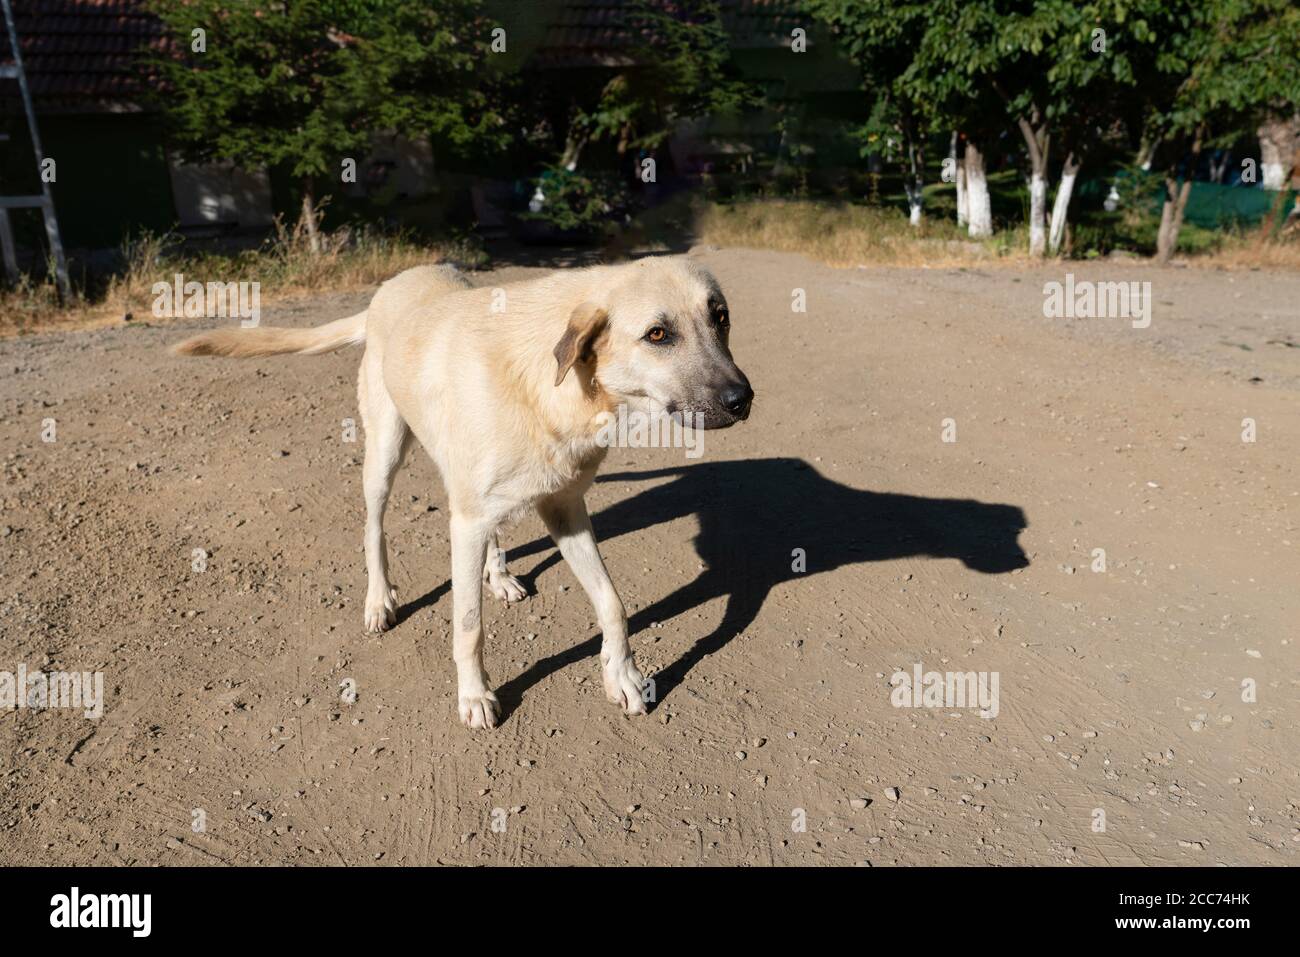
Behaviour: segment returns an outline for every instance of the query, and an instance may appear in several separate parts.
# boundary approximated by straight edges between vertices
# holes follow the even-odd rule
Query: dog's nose
[[[754,395],[752,388],[746,383],[730,386],[723,390],[719,396],[719,402],[727,411],[738,416],[744,415],[748,411]]]

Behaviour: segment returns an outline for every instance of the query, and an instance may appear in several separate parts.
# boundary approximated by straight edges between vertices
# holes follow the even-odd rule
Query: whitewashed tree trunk
[[[1045,171],[1035,168],[1031,173],[1030,186],[1030,256],[1041,257],[1046,253],[1046,208],[1047,182]]]
[[[922,206],[920,195],[909,190],[908,202],[909,204],[909,224],[913,227],[919,227],[922,222]]]
[[[1077,177],[1080,165],[1072,153],[1067,156],[1053,206],[1049,234],[1049,253],[1054,256],[1060,251],[1064,238],[1070,200]]]
[[[972,238],[986,238],[993,235],[991,205],[986,176],[983,155],[973,143],[968,140],[965,153],[964,166],[966,178],[966,199],[968,219],[968,235]]]
[[[957,222],[959,227],[968,224],[968,194],[966,179],[966,171],[964,159],[959,159],[955,171],[956,190]]]
[[[920,147],[917,143],[914,136],[909,132],[909,140],[907,148],[909,167],[909,178],[905,185],[905,189],[909,210],[909,222],[912,227],[919,228],[922,222],[923,192],[923,156]]]
[[[1031,104],[1028,114],[1019,116],[1017,124],[1026,144],[1031,166],[1029,223],[1030,229],[1030,255],[1039,258],[1045,255],[1047,242],[1047,220],[1046,216],[1047,176],[1050,141],[1049,129],[1044,115],[1036,104]]]
[[[1300,116],[1285,119],[1279,116],[1272,116],[1257,128],[1261,154],[1261,184],[1263,188],[1276,191],[1286,187],[1300,144]]]
[[[1287,179],[1285,166],[1281,162],[1273,161],[1264,161],[1261,165],[1261,185],[1264,189],[1278,191],[1284,188]]]
[[[959,227],[967,224],[966,188],[964,158],[959,152],[960,138],[956,130],[951,135],[949,156],[953,164],[954,179],[956,195],[956,207],[957,223]]]

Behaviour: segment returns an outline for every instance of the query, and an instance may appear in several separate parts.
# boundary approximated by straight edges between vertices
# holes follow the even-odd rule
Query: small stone
[[[884,793],[888,800],[896,802],[900,799],[901,795],[899,788],[895,787],[891,787],[886,789]]]
[[[850,807],[855,810],[865,810],[871,803],[870,799],[862,798],[854,798],[850,800]]]

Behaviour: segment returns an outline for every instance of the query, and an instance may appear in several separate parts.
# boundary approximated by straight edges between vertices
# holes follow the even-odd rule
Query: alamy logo
[[[151,930],[151,894],[81,894],[78,887],[74,886],[69,894],[56,894],[51,899],[50,925],[55,928],[131,928],[134,937],[149,937]]]
[[[183,274],[176,273],[172,283],[160,281],[152,285],[152,293],[155,297],[152,309],[153,315],[158,318],[241,318],[241,327],[250,328],[260,325],[260,282],[211,282],[185,281]]]
[[[621,404],[615,412],[603,412],[594,417],[597,425],[596,444],[606,448],[683,448],[687,459],[699,458],[703,453],[704,435],[704,413],[656,413],[631,410]]]
[[[1049,281],[1042,287],[1045,298],[1043,313],[1046,318],[1129,318],[1133,328],[1145,329],[1151,324],[1151,285],[1150,281],[1110,282],[1076,281],[1073,273],[1066,273],[1065,282]]]
[[[911,673],[897,670],[889,679],[893,690],[889,698],[894,707],[962,709],[979,707],[979,716],[990,721],[1000,712],[999,695],[1000,672],[924,672],[921,664],[916,662]]]
[[[20,664],[16,673],[0,670],[0,710],[63,708],[82,708],[86,718],[96,720],[104,715],[103,672],[96,672],[28,671],[25,665]]]

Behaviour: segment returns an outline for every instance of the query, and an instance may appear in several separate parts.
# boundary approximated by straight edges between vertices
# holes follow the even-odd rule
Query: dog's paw
[[[500,705],[496,696],[490,690],[477,694],[458,696],[458,709],[461,722],[471,729],[495,729],[500,712]]]
[[[633,658],[630,656],[620,661],[608,664],[602,667],[602,673],[605,692],[610,701],[618,705],[629,715],[646,714],[646,708],[643,692],[645,680],[635,665]]]
[[[382,592],[381,597],[375,598],[368,596],[366,601],[364,615],[366,630],[372,633],[382,633],[396,623],[396,588],[387,588]]]
[[[493,574],[487,577],[488,588],[495,597],[503,602],[510,603],[520,601],[527,595],[527,591],[523,584],[514,576],[507,574]]]

